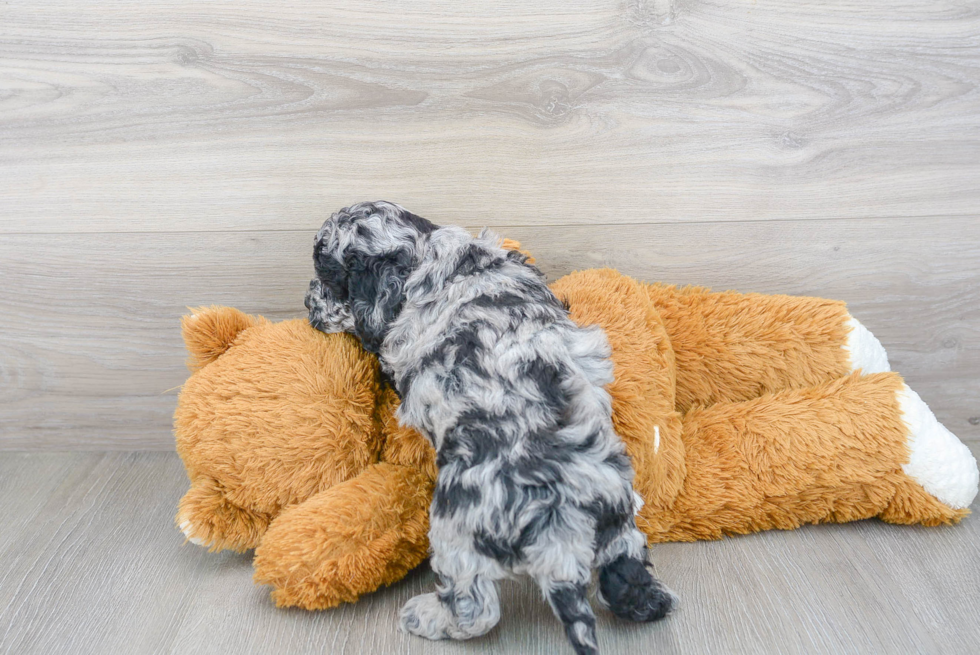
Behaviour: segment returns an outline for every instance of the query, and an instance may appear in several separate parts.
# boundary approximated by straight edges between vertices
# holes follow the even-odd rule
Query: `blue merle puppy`
[[[316,274],[306,298],[312,325],[324,332],[353,332],[367,350],[376,353],[402,400],[398,415],[401,423],[418,429],[436,448],[438,473],[430,515],[431,566],[438,576],[437,591],[412,598],[401,611],[401,629],[429,639],[466,639],[485,634],[500,620],[497,580],[524,572],[538,583],[578,654],[597,653],[595,618],[586,593],[593,569],[598,569],[599,598],[616,616],[635,621],[652,621],[666,616],[675,599],[646,569],[646,539],[636,526],[631,464],[611,422],[611,399],[603,387],[613,380],[608,341],[602,329],[577,327],[538,271],[519,253],[502,249],[499,238],[487,231],[475,238],[459,227],[440,227],[387,201],[353,205],[329,217],[316,236],[314,258]]]

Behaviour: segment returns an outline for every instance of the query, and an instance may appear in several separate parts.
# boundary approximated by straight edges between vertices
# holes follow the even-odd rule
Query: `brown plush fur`
[[[428,509],[433,487],[432,479],[416,469],[388,463],[379,463],[369,467],[357,477],[315,495],[306,502],[287,508],[271,526],[255,554],[256,582],[273,585],[272,597],[278,605],[325,608],[357,600],[361,594],[398,580],[423,561],[427,555]]]
[[[249,317],[231,308],[212,308],[184,320],[185,339],[194,363],[207,362],[183,386],[175,415],[176,448],[183,458],[192,488],[180,503],[181,516],[192,517],[196,536],[218,549],[244,550],[258,546],[267,525],[287,506],[299,503],[356,475],[380,459],[382,432],[376,413],[380,385],[378,361],[364,351],[353,336],[326,337],[313,333],[304,319],[275,323]],[[232,341],[222,348],[214,339],[216,334]],[[212,354],[224,350],[218,358]]]
[[[553,284],[554,292],[568,301],[575,321],[603,326],[612,344],[616,379],[608,388],[613,398],[614,422],[636,467],[636,490],[646,499],[637,522],[653,541],[706,539],[767,529],[877,517],[894,523],[951,524],[966,514],[941,504],[901,471],[909,456],[906,431],[895,395],[902,381],[894,372],[864,376],[849,373],[844,304],[811,298],[735,294],[643,284],[608,269],[571,274]],[[192,484],[177,514],[193,538],[218,549],[255,549],[255,581],[272,585],[276,604],[316,609],[332,607],[400,579],[426,557],[429,503],[435,474],[434,453],[426,439],[396,421],[397,396],[381,382],[378,364],[348,335],[322,335],[300,320],[273,323],[227,308],[210,308],[184,320],[184,335],[194,373],[182,390],[175,419],[176,441]]]

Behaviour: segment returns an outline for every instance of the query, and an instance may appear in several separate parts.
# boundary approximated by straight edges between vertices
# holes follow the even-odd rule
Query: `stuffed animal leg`
[[[741,401],[789,388],[803,388],[846,375],[858,369],[871,373],[890,370],[885,352],[878,340],[848,313],[845,303],[821,298],[711,291],[697,287],[680,288],[659,284],[645,284],[645,290],[661,316],[675,353],[677,368],[676,395],[678,411],[684,412],[696,405],[706,406],[721,401]]]
[[[644,288],[660,314],[676,356],[676,408],[685,414],[682,431],[665,430],[661,439],[671,451],[681,442],[687,474],[675,506],[664,514],[660,503],[638,518],[653,540],[696,539],[825,521],[843,521],[878,516],[891,522],[935,524],[959,521],[977,493],[978,467],[968,448],[938,422],[924,402],[895,375],[856,376],[890,370],[885,350],[874,336],[848,313],[843,302],[815,298],[732,293],[652,284]]]
[[[640,515],[652,541],[691,541],[777,528],[790,529],[809,523],[850,521],[878,516],[888,522],[933,525],[956,522],[966,515],[977,490],[977,466],[969,451],[932,417],[921,417],[899,375],[892,373],[865,375],[854,374],[809,388],[786,390],[743,402],[718,404],[693,410],[684,417],[682,436],[688,474],[671,510]]]
[[[427,557],[428,514],[432,491],[432,480],[416,469],[388,463],[380,463],[371,466],[356,477],[320,493],[299,504],[286,508],[272,523],[255,552],[255,583],[273,585],[272,597],[278,606],[296,606],[311,610],[334,607],[343,602],[354,602],[361,596],[400,579]]]
[[[362,595],[399,580],[424,560],[428,553],[428,516],[436,474],[434,450],[429,442],[412,429],[399,425],[395,413],[400,401],[392,388],[380,389],[376,417],[385,436],[380,462],[370,466],[356,477],[283,511],[265,534],[254,556],[255,582],[273,585],[272,597],[278,606],[297,606],[307,609],[326,609],[344,602],[354,602]]]

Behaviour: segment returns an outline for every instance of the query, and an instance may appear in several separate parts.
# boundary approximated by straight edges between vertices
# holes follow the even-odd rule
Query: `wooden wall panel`
[[[169,424],[177,388],[186,376],[178,321],[187,306],[227,304],[277,319],[304,315],[303,295],[312,270],[310,258],[315,224],[307,230],[212,233],[9,235],[0,240],[0,335],[0,448],[172,448]],[[863,220],[643,225],[501,227],[503,234],[521,240],[536,256],[551,279],[580,268],[611,266],[640,279],[760,292],[826,296],[848,300],[854,313],[884,342],[894,365],[954,432],[967,439],[980,440],[980,221],[972,217],[922,220]]]
[[[980,14],[968,0],[837,0],[817,4],[785,0],[552,0],[474,4],[448,0],[268,3],[250,0],[87,3],[56,1],[0,4],[0,442],[3,447],[168,448],[173,391],[185,376],[176,322],[184,306],[217,301],[280,317],[301,314],[312,232],[331,211],[357,200],[388,198],[441,222],[477,227],[489,224],[529,242],[550,274],[601,263],[647,279],[843,297],[887,345],[896,363],[959,434],[980,436],[980,330],[976,313],[980,160]]]
[[[801,3],[795,0],[748,2],[578,0],[478,3],[439,2],[275,3],[240,1],[158,3],[130,0],[110,3],[5,3],[0,10],[0,232],[34,232],[298,229],[353,200],[386,198],[423,212],[439,211],[469,225],[527,225],[943,216],[975,216],[980,196],[980,15],[968,0],[925,2],[874,0]]]

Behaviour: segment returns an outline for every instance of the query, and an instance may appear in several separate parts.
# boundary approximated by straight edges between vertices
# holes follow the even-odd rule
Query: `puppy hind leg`
[[[448,567],[439,565],[439,559],[434,554],[432,566],[440,577],[436,592],[418,595],[409,600],[400,612],[400,630],[432,640],[447,639],[465,640],[486,634],[500,621],[499,597],[492,562],[481,555],[471,552],[453,554],[453,560]],[[478,558],[473,567],[462,560],[470,559],[469,564],[474,564],[473,557]],[[481,559],[485,561],[486,566],[481,566]],[[481,571],[473,575],[472,570]]]
[[[651,574],[647,564],[645,538],[635,526],[630,526],[601,552],[598,580],[599,598],[618,618],[638,622],[648,622],[663,618],[676,606],[677,597]]]
[[[592,545],[593,535],[589,529],[587,517],[570,509],[561,522],[552,522],[538,537],[534,544],[525,550],[528,564],[526,571],[538,584],[557,618],[562,622],[566,634],[577,655],[596,655],[598,651],[596,635],[596,619],[587,596],[587,590],[591,577],[591,568],[594,556]]]
[[[587,570],[581,580],[573,581],[539,580],[540,585],[554,613],[562,623],[566,634],[577,655],[598,655],[596,633],[596,618],[587,597],[587,584],[589,577]]]

